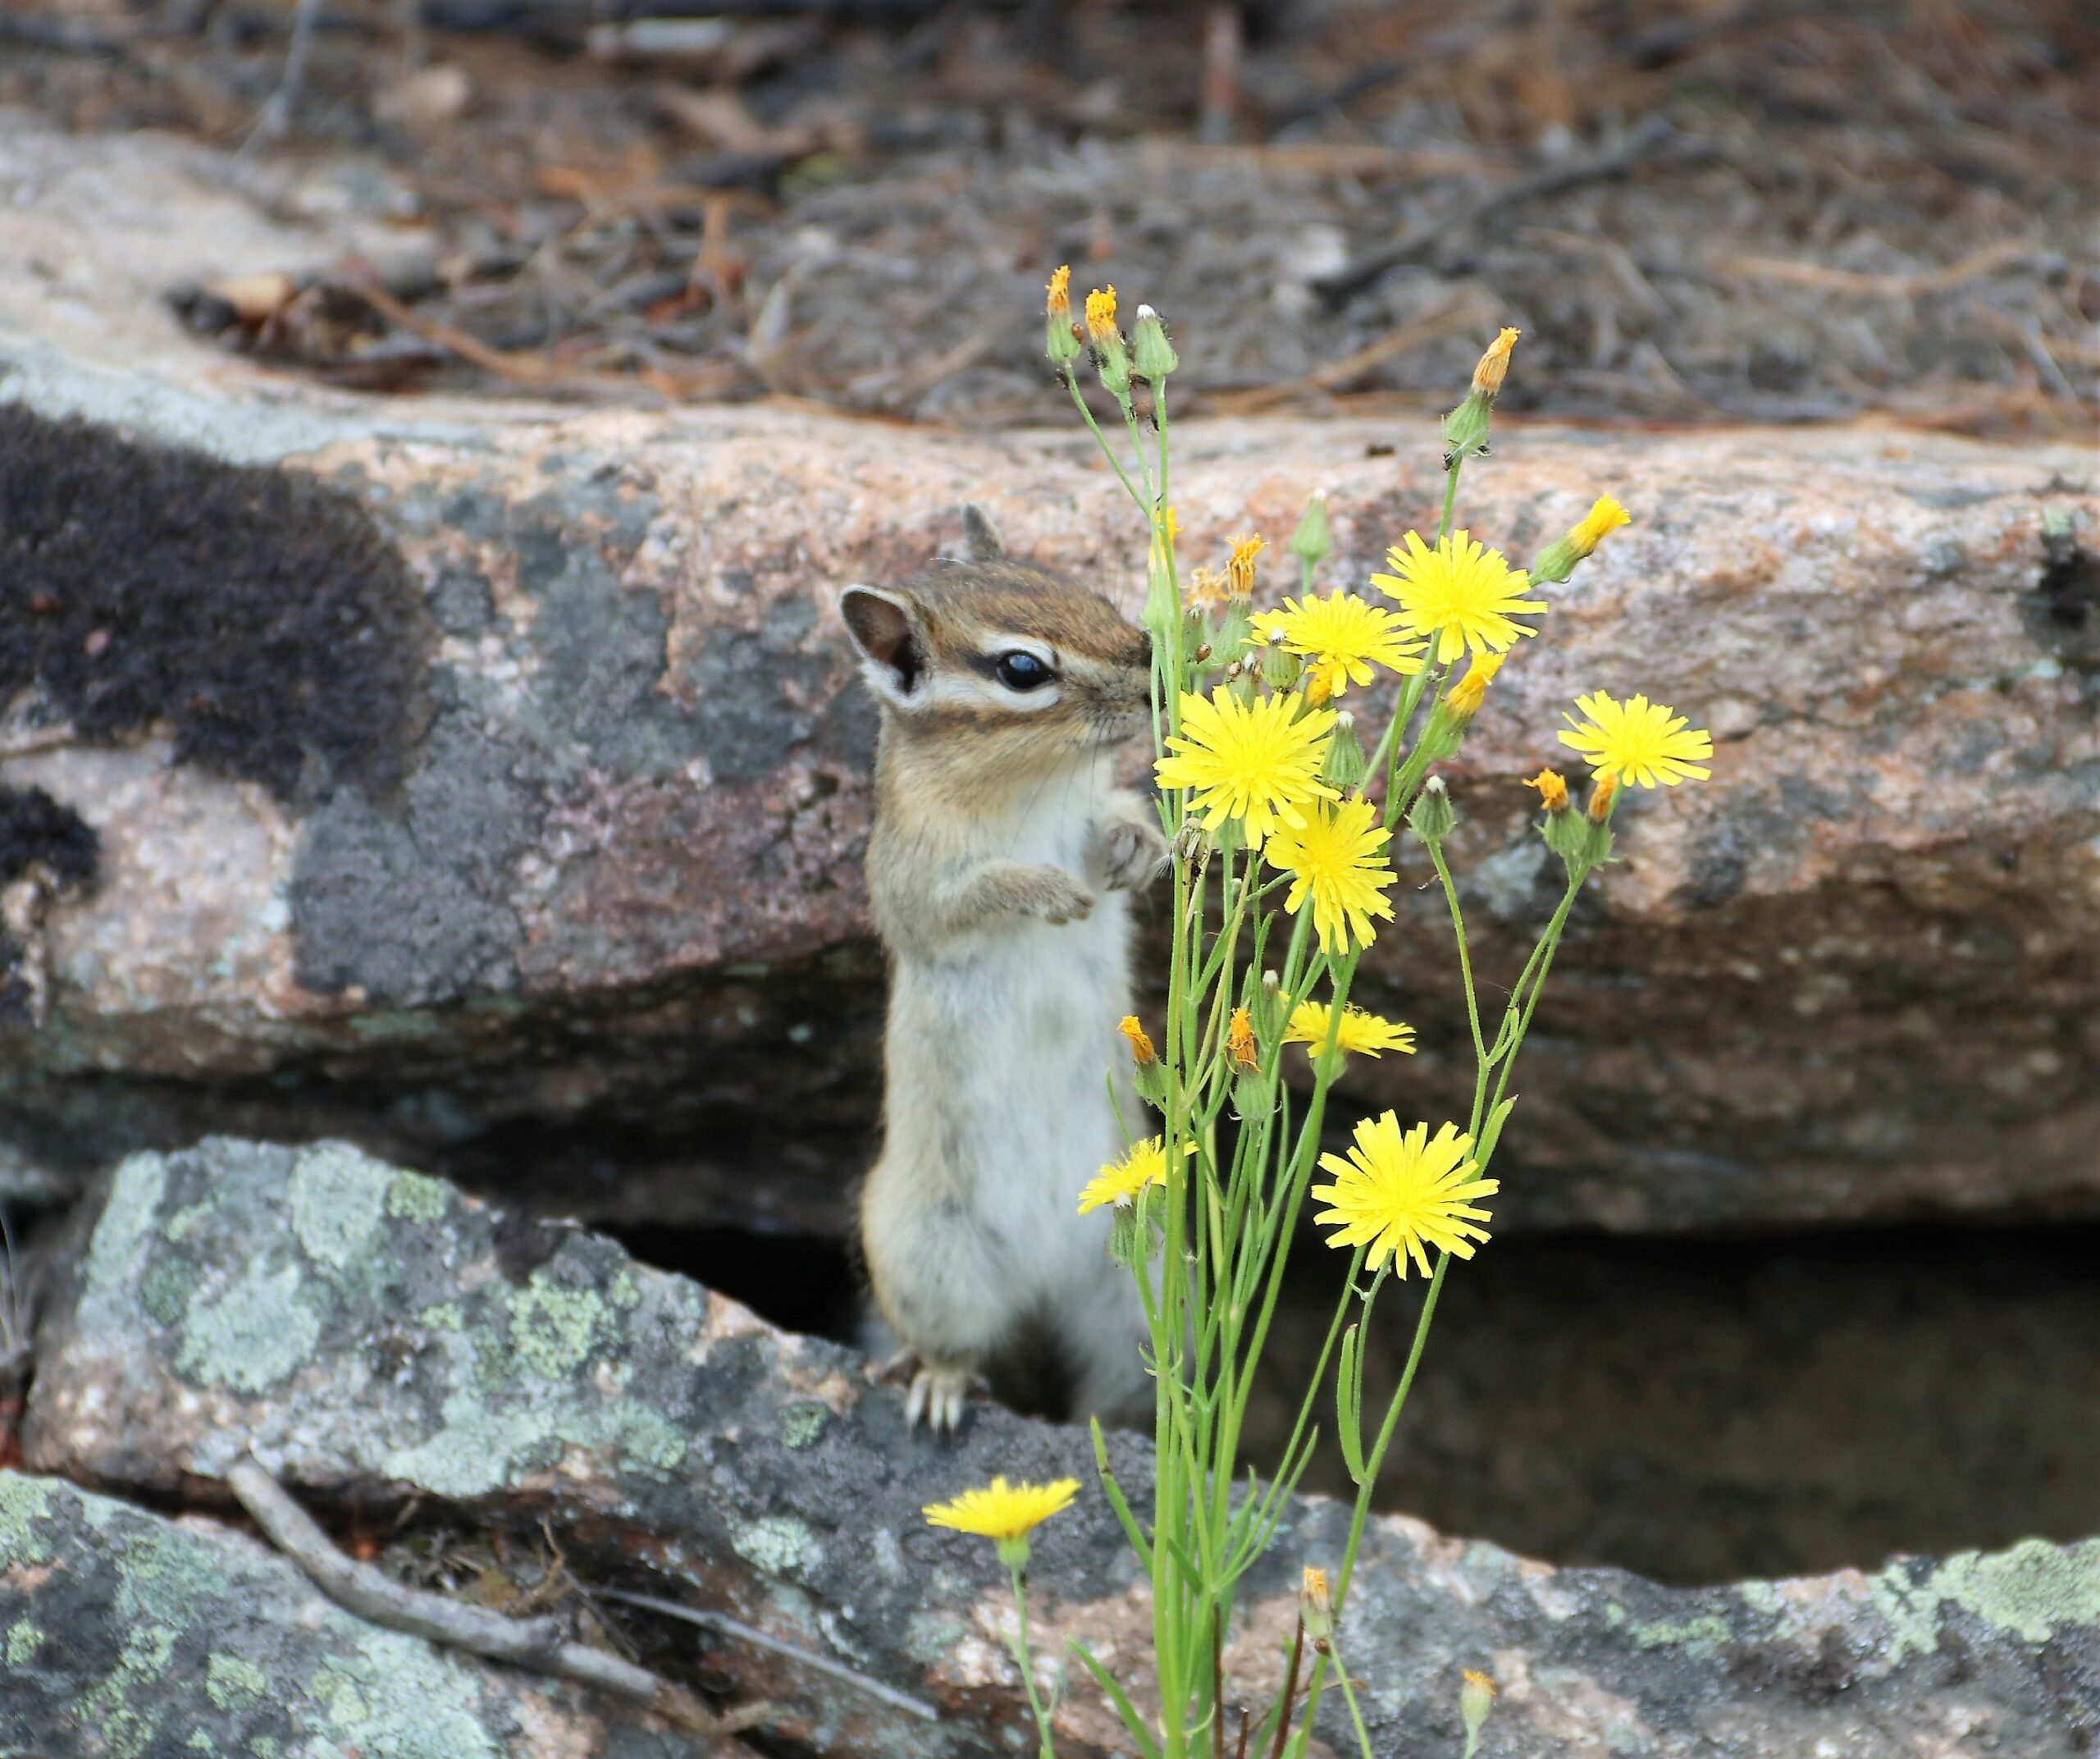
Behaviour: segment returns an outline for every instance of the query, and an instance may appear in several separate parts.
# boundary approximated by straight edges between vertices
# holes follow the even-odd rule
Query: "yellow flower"
[[[1340,661],[1323,660],[1315,664],[1303,675],[1302,686],[1305,700],[1315,708],[1325,706],[1347,687],[1347,672]]]
[[[1304,825],[1306,806],[1337,796],[1319,777],[1325,756],[1324,742],[1336,720],[1332,711],[1299,712],[1299,703],[1287,697],[1262,697],[1246,704],[1222,686],[1207,698],[1189,692],[1180,698],[1183,733],[1168,737],[1171,754],[1157,761],[1156,773],[1161,786],[1198,789],[1191,806],[1213,832],[1230,819],[1240,818],[1249,847],[1258,847],[1276,828]]]
[[[1105,1164],[1081,1191],[1077,1210],[1081,1215],[1112,1204],[1119,1208],[1129,1207],[1148,1186],[1166,1184],[1167,1164],[1162,1138],[1155,1136],[1132,1145],[1121,1158]],[[1195,1152],[1194,1144],[1184,1144],[1184,1155]]]
[[[1266,847],[1268,862],[1292,875],[1293,883],[1285,901],[1286,911],[1294,915],[1310,898],[1313,908],[1313,920],[1322,948],[1331,953],[1346,952],[1352,939],[1367,947],[1376,939],[1370,918],[1391,920],[1395,912],[1383,894],[1397,880],[1382,857],[1391,834],[1377,823],[1376,808],[1360,797],[1333,807],[1320,806],[1299,826],[1279,829]]]
[[[1299,1615],[1307,1636],[1317,1644],[1323,1644],[1332,1638],[1334,1624],[1330,1583],[1326,1570],[1316,1567],[1304,1566],[1302,1574]]]
[[[1068,324],[1071,319],[1069,294],[1071,272],[1069,265],[1062,265],[1056,270],[1048,284],[1046,308],[1048,318],[1055,322]]]
[[[1584,519],[1568,532],[1567,541],[1578,557],[1586,558],[1592,554],[1603,537],[1631,523],[1631,517],[1623,506],[1610,496],[1599,497]]]
[[[1086,327],[1092,340],[1098,344],[1118,335],[1116,322],[1116,292],[1112,284],[1105,290],[1094,290],[1087,295],[1084,306]]]
[[[1476,655],[1462,678],[1446,694],[1446,701],[1451,711],[1462,724],[1468,723],[1477,715],[1484,701],[1486,688],[1502,666],[1505,656],[1495,652]]]
[[[1157,1061],[1155,1046],[1135,1015],[1123,1017],[1117,1029],[1130,1042],[1134,1062],[1140,1067],[1148,1067]]]
[[[1684,717],[1638,693],[1622,704],[1605,692],[1596,692],[1577,698],[1577,707],[1586,719],[1580,723],[1569,715],[1569,729],[1559,733],[1560,742],[1580,753],[1600,772],[1609,772],[1624,783],[1646,788],[1674,784],[1686,779],[1705,779],[1711,772],[1700,761],[1714,755],[1710,738],[1705,731],[1690,728]]]
[[[1265,639],[1304,657],[1329,676],[1335,694],[1349,683],[1367,686],[1373,680],[1373,665],[1383,665],[1404,676],[1421,671],[1422,642],[1404,632],[1398,615],[1343,590],[1324,599],[1309,595],[1302,600],[1286,599],[1281,610],[1264,614],[1257,620]]]
[[[1565,779],[1550,768],[1543,768],[1537,776],[1525,779],[1525,785],[1536,788],[1540,792],[1543,808],[1550,813],[1564,813],[1569,809],[1569,797]]]
[[[1250,596],[1253,589],[1256,559],[1267,545],[1266,540],[1254,533],[1232,538],[1230,551],[1224,570],[1225,588],[1229,596],[1244,598]]]
[[[1344,1053],[1377,1057],[1390,1049],[1412,1055],[1415,1050],[1413,1028],[1404,1023],[1391,1022],[1354,1005],[1345,1006],[1335,1048]],[[1331,1003],[1308,1001],[1299,1005],[1292,1012],[1281,1042],[1305,1044],[1308,1059],[1326,1045],[1333,1013]]]
[[[1491,1676],[1476,1670],[1466,1670],[1463,1675],[1464,1683],[1484,1692],[1491,1697],[1496,1695],[1499,1688]]]
[[[1335,1181],[1311,1192],[1332,1206],[1315,1217],[1317,1222],[1337,1226],[1327,1243],[1339,1248],[1367,1247],[1367,1266],[1375,1269],[1391,1258],[1395,1275],[1406,1277],[1409,1261],[1425,1276],[1431,1271],[1426,1245],[1468,1259],[1473,1255],[1472,1240],[1486,1240],[1488,1214],[1468,1202],[1497,1192],[1500,1181],[1478,1179],[1472,1137],[1445,1122],[1431,1139],[1426,1122],[1404,1133],[1390,1110],[1376,1118],[1358,1122],[1347,1157],[1325,1153],[1319,1164]]]
[[[1619,784],[1617,772],[1606,771],[1596,777],[1586,811],[1589,820],[1601,825],[1609,818]]]
[[[1010,1484],[1002,1477],[995,1477],[990,1485],[966,1492],[947,1502],[926,1505],[922,1511],[929,1524],[1002,1542],[1020,1540],[1071,1502],[1080,1487],[1077,1479],[1064,1478],[1046,1484]]]
[[[1229,1021],[1226,1046],[1229,1056],[1236,1067],[1250,1072],[1258,1068],[1258,1049],[1249,1009],[1243,1007],[1234,1008]]]
[[[1522,332],[1517,328],[1503,328],[1480,359],[1473,374],[1471,388],[1473,394],[1491,397],[1498,394],[1506,376],[1511,353]]]
[[[1543,601],[1521,597],[1530,583],[1524,570],[1511,570],[1504,555],[1472,541],[1462,529],[1431,547],[1413,532],[1387,555],[1393,574],[1373,574],[1371,583],[1400,604],[1402,625],[1416,634],[1436,637],[1435,659],[1440,663],[1455,660],[1462,652],[1504,652],[1518,638],[1536,632],[1513,620],[1513,614],[1541,613],[1547,608]]]

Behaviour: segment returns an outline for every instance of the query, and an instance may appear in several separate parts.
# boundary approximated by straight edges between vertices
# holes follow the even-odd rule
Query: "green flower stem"
[[[1336,1675],[1340,1682],[1358,1741],[1363,1759],[1376,1759],[1345,1663],[1334,1648],[1331,1638],[1328,1646],[1335,1661]]]
[[[1011,1650],[1020,1670],[1028,1702],[1036,1725],[1040,1742],[1040,1759],[1057,1759],[1049,1722],[1034,1680],[1029,1644],[1027,1601],[1022,1569],[1018,1564],[1010,1566],[1018,1612],[1018,1628]]]
[[[1455,499],[1460,473],[1464,460],[1463,456],[1454,456],[1447,467],[1447,478],[1439,527],[1438,539],[1440,543],[1448,537],[1452,529],[1454,514]]]
[[[1071,397],[1102,454],[1135,505],[1150,518],[1152,508],[1131,481],[1123,466],[1107,440],[1079,387],[1075,370],[1069,363],[1059,369]]]

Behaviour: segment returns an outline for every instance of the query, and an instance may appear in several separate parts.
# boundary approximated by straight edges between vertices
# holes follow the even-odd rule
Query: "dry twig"
[[[2016,240],[2002,240],[1937,270],[1906,274],[1874,275],[1832,268],[1810,263],[1750,255],[1729,256],[1716,267],[1719,274],[1799,285],[1839,293],[1879,297],[1912,298],[1951,290],[2016,262],[2040,254],[2032,244]]]
[[[760,1714],[751,1707],[728,1719],[716,1716],[692,1692],[616,1655],[566,1638],[559,1620],[548,1615],[521,1620],[400,1583],[373,1565],[357,1561],[339,1550],[322,1528],[252,1455],[244,1454],[226,1472],[226,1484],[250,1517],[333,1602],[374,1624],[437,1643],[602,1689],[650,1709],[684,1728],[718,1737],[751,1725]]]

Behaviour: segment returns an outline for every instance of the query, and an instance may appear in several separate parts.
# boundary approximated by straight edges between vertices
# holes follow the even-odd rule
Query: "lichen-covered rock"
[[[577,1572],[642,1578],[937,1704],[939,1725],[733,1643],[706,1654],[705,1683],[778,1707],[772,1734],[797,1750],[863,1759],[971,1759],[1019,1738],[1026,1711],[1000,1638],[1011,1609],[990,1547],[925,1528],[920,1505],[992,1475],[1092,1477],[1085,1436],[983,1409],[950,1446],[906,1434],[899,1400],[844,1350],[777,1332],[723,1297],[632,1263],[605,1240],[493,1210],[444,1185],[332,1144],[300,1150],[222,1141],[124,1163],[43,1329],[26,1442],[31,1464],[119,1490],[199,1494],[244,1447],[320,1505],[434,1496],[493,1524],[552,1528]],[[1881,1572],[1696,1590],[1664,1588],[1619,1571],[1548,1568],[1394,1517],[1372,1524],[1342,1633],[1381,1755],[1443,1759],[1456,1748],[1459,1672],[1486,1669],[1504,1688],[1486,1752],[1549,1759],[1956,1759],[1985,1752],[2071,1759],[2100,1734],[2100,1542],[1899,1563]],[[1100,1495],[1092,1491],[1040,1533],[1033,1578],[1043,1674],[1063,1679],[1060,1749],[1073,1759],[1121,1751],[1112,1714],[1062,1647],[1080,1638],[1143,1694],[1149,1629],[1144,1585]],[[1228,1663],[1237,1678],[1271,1678],[1290,1630],[1299,1565],[1336,1560],[1347,1510],[1311,1498],[1288,1509],[1274,1550],[1254,1573]],[[1118,1469],[1141,1507],[1148,1475],[1137,1444],[1118,1441]]]
[[[589,1694],[372,1625],[335,1607],[290,1563],[252,1538],[206,1519],[171,1519],[54,1479],[0,1469],[0,1752],[51,1759],[281,1759],[358,1752],[368,1759],[695,1759],[701,1745]]]
[[[881,983],[859,875],[874,727],[835,613],[840,585],[911,570],[955,536],[958,503],[984,501],[1016,547],[1135,603],[1144,538],[1076,431],[982,437],[874,427],[774,408],[579,413],[508,403],[354,400],[190,344],[153,301],[189,248],[301,263],[354,240],[274,230],[207,157],[52,137],[0,136],[0,696],[30,686],[28,749],[0,760],[0,785],[40,788],[98,839],[94,875],[49,902],[34,948],[0,943],[0,962],[48,973],[46,1003],[0,1002],[0,1134],[74,1163],[216,1128],[289,1138],[328,1133],[582,1214],[838,1229],[873,1131]],[[1519,779],[1556,756],[1559,714],[1579,690],[1648,691],[1715,730],[1713,781],[1627,802],[1621,861],[1577,916],[1521,1077],[1500,1221],[1653,1228],[2008,1208],[2100,1211],[2100,514],[2090,454],[1860,432],[1588,436],[1518,429],[1466,476],[1466,523],[1523,556],[1610,490],[1636,519],[1552,598],[1542,639],[1521,643],[1452,779],[1464,823],[1455,848],[1484,980],[1510,981],[1554,897]],[[1179,430],[1175,498],[1194,555],[1249,526],[1281,537],[1313,487],[1331,491],[1334,582],[1360,582],[1407,528],[1434,519],[1441,479],[1431,427],[1235,421]],[[1351,1097],[1427,1114],[1462,1108],[1471,1087],[1439,898],[1408,875],[1363,978],[1367,996],[1422,1027],[1422,1054],[1353,1068]]]

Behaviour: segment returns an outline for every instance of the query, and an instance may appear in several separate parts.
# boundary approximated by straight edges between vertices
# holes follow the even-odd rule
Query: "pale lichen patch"
[[[450,1200],[451,1190],[444,1181],[411,1171],[400,1169],[394,1173],[387,1188],[386,1213],[395,1219],[427,1223],[442,1220]]]
[[[314,1261],[338,1271],[348,1268],[372,1244],[386,1207],[396,1172],[346,1144],[329,1141],[301,1151],[289,1179],[293,1229],[307,1255]]]
[[[177,1370],[195,1381],[258,1395],[289,1378],[310,1355],[321,1335],[321,1321],[303,1298],[304,1280],[296,1267],[288,1265],[272,1273],[255,1262],[224,1295],[192,1305],[176,1358]]]

